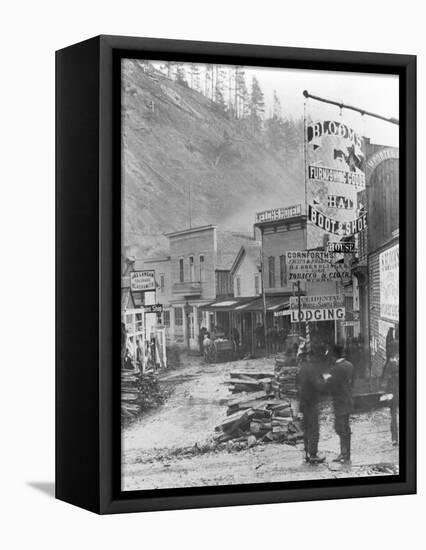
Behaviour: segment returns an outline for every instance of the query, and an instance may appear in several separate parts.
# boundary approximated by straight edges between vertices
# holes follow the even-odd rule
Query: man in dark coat
[[[300,357],[300,368],[297,376],[297,380],[299,392],[299,408],[303,415],[304,446],[305,452],[305,460],[313,464],[323,462],[326,457],[318,455],[319,429],[319,402],[321,391],[324,385],[321,375],[321,368],[322,364],[321,359],[323,355],[322,350],[313,346],[308,354],[305,350]]]
[[[335,418],[335,430],[340,439],[340,453],[334,461],[339,462],[346,463],[350,461],[351,451],[351,442],[350,415],[353,410],[353,402],[352,391],[354,376],[354,366],[344,357],[344,348],[340,345],[336,345],[334,351],[335,363],[331,368],[329,374],[325,374],[324,377],[328,382],[331,392]]]
[[[395,340],[389,345],[389,359],[386,364],[382,375],[384,388],[387,394],[392,395],[390,403],[391,423],[391,431],[392,443],[394,446],[398,445],[399,438],[398,429],[399,394],[399,342]]]

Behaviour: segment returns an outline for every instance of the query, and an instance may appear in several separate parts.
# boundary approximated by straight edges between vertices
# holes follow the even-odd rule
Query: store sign
[[[155,278],[155,270],[145,270],[143,271],[135,271],[131,272],[130,277],[131,291],[135,292],[154,291],[156,289]]]
[[[380,317],[394,321],[399,321],[399,245],[396,245],[381,253],[379,257],[380,287]]]
[[[325,215],[316,208],[309,204],[309,219],[314,225],[323,230],[332,234],[342,236],[350,236],[360,232],[367,228],[367,215],[365,214],[351,221],[343,222]]]
[[[333,253],[321,251],[287,251],[285,254],[286,265],[289,282],[303,281],[316,282],[345,279],[346,280],[351,278],[350,269],[343,265],[335,263],[335,257]]]
[[[329,252],[342,254],[347,253],[355,253],[356,251],[355,242],[333,242],[329,241],[328,244],[328,250]]]
[[[306,322],[336,321],[338,320],[343,321],[345,317],[344,297],[340,295],[324,295],[320,296],[311,296],[291,297],[290,301],[291,323]],[[299,306],[300,299],[300,308]]]
[[[307,183],[307,190],[308,218],[310,222],[307,229],[307,249],[316,248],[322,245],[324,231],[331,234],[331,240],[338,240],[339,236],[354,234],[362,230],[366,224],[366,218],[354,219],[358,205],[358,193],[365,189],[366,182],[365,171],[365,162],[362,137],[358,134],[341,119],[339,120],[321,120],[307,124],[306,131],[305,156]]]
[[[145,313],[156,313],[158,314],[163,313],[163,305],[161,304],[151,304],[149,305],[145,305],[143,306]]]
[[[297,204],[289,207],[283,207],[266,211],[260,212],[256,214],[256,223],[261,223],[286,219],[301,215],[302,211],[301,204]]]

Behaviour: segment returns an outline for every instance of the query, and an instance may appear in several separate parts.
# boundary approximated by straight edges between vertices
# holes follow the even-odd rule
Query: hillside
[[[221,229],[237,231],[252,231],[255,211],[302,202],[304,194],[302,159],[297,157],[291,163],[261,144],[240,121],[227,118],[214,103],[199,93],[168,79],[159,72],[144,73],[138,60],[128,60],[123,63],[123,108],[122,112],[123,130],[123,189],[124,195],[123,236],[127,254],[141,257],[165,251],[168,243],[162,234],[189,227],[190,209],[192,226],[214,223]]]

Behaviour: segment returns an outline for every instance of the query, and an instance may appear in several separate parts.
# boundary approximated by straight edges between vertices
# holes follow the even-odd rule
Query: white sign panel
[[[345,316],[344,297],[340,295],[323,295],[319,296],[300,296],[300,311],[299,308],[299,297],[291,297],[290,301],[291,323],[314,321],[312,322],[344,320]]]
[[[381,253],[379,258],[380,280],[380,317],[398,322],[399,320],[399,245],[396,245]]]
[[[346,279],[350,279],[351,275],[350,270],[342,264],[336,264],[336,258],[333,253],[321,251],[302,251],[288,251],[285,253],[288,278],[288,282],[305,281],[315,282],[316,281],[324,281]]]
[[[145,270],[143,271],[135,271],[131,272],[130,277],[131,290],[134,292],[154,291],[156,287],[155,280],[155,270]]]

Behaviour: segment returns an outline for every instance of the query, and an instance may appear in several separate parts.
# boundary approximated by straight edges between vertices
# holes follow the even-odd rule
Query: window
[[[164,274],[160,274],[160,291],[163,295],[164,294],[165,288],[165,276]]]
[[[199,259],[200,265],[200,280],[201,282],[205,282],[205,270],[204,259],[205,261],[204,255],[200,255]]]
[[[194,257],[192,256],[189,257],[190,276],[190,280],[191,282],[194,281],[195,277],[194,266]]]
[[[179,260],[179,280],[180,282],[184,282],[184,259],[182,258],[180,259]]]
[[[286,256],[282,255],[280,257],[280,286],[282,287],[286,286],[286,268],[285,257]]]
[[[175,325],[178,326],[182,326],[183,324],[183,311],[181,307],[177,307],[175,308],[174,309],[175,321]]]
[[[164,310],[163,313],[163,324],[168,327],[170,326],[170,311],[168,310]]]
[[[236,278],[236,296],[241,296],[241,278],[242,277],[238,276]]]
[[[261,294],[260,293],[259,276],[260,275],[256,275],[255,274],[254,279],[255,295]]]
[[[268,258],[268,268],[269,284],[269,288],[275,288],[275,257],[272,256]]]

